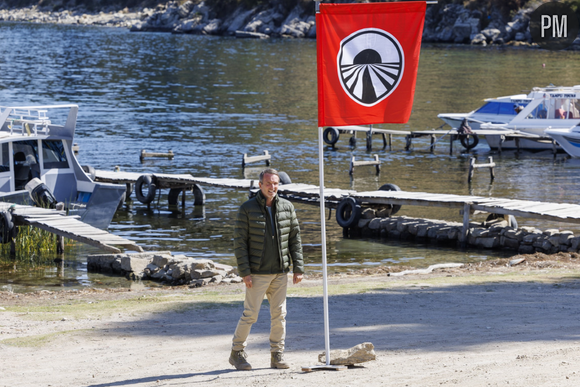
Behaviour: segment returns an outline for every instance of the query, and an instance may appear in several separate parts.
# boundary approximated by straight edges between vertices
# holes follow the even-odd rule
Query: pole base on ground
[[[303,372],[310,372],[320,370],[328,370],[339,371],[346,370],[348,367],[345,365],[317,365],[313,366],[305,366],[301,367],[301,368]]]

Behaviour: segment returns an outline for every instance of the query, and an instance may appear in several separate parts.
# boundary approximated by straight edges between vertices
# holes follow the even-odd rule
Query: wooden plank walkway
[[[511,215],[518,217],[535,218],[561,222],[580,223],[580,205],[568,203],[556,203],[522,200],[500,198],[446,194],[437,194],[421,192],[391,191],[370,191],[368,192],[358,192],[352,196],[362,202],[405,205],[434,206],[463,209],[466,205],[473,211],[477,210],[491,213]]]
[[[111,183],[127,183],[134,184],[140,176],[148,174],[153,176],[164,185],[189,185],[198,184],[221,187],[230,188],[249,189],[252,187],[258,188],[258,181],[249,179],[231,179],[209,178],[197,178],[189,174],[172,174],[150,173],[141,173],[117,171],[111,171],[95,170],[96,181]]]
[[[348,190],[327,188],[324,192],[325,196],[325,206],[330,209],[336,208],[342,199],[353,196],[364,207],[374,207],[386,205],[393,205],[434,206],[452,208],[458,208],[463,210],[463,237],[467,236],[469,225],[470,215],[477,211],[521,217],[580,224],[580,205],[568,203],[555,203],[499,198],[463,195],[400,191],[375,191],[359,192]],[[164,179],[168,181],[179,181],[183,184],[197,184],[242,189],[257,189],[258,185],[256,180],[240,179],[196,178],[187,174],[179,175],[153,174],[159,179]],[[278,192],[280,196],[292,201],[319,206],[319,187],[311,184],[292,183],[279,186]],[[137,173],[96,171],[98,180],[116,183],[128,181],[135,182],[141,174]]]
[[[89,225],[81,221],[78,216],[66,216],[65,212],[51,209],[46,209],[37,207],[0,202],[0,210],[6,210],[13,208],[12,215],[15,225],[28,225],[42,229],[63,237],[81,242],[114,253],[121,253],[120,249],[113,246],[122,246],[131,250],[142,252],[144,250],[134,242]]]

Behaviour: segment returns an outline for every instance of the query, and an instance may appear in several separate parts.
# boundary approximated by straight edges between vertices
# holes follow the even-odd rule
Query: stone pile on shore
[[[237,6],[225,9],[221,8],[221,3],[190,0],[180,3],[176,1],[161,2],[154,8],[116,8],[109,6],[98,12],[90,12],[82,5],[75,6],[53,5],[40,6],[36,5],[23,8],[10,8],[0,3],[0,20],[41,23],[96,25],[129,28],[133,31],[152,31],[178,33],[218,35],[259,38],[277,37],[300,38],[316,38],[316,31],[313,2],[289,1],[273,0],[250,8],[240,1]],[[511,17],[506,16],[496,8],[470,9],[458,4],[437,4],[427,6],[422,42],[466,44],[484,46],[491,45],[500,46],[505,45],[538,47],[533,43],[529,27],[530,16],[536,7],[522,8]],[[577,38],[570,49],[580,50],[580,38]]]
[[[146,252],[144,253],[120,254],[101,254],[89,255],[87,259],[88,271],[120,274],[132,280],[139,280],[144,279],[156,281],[171,285],[188,285],[192,287],[199,287],[211,284],[228,283],[242,283],[242,278],[237,275],[237,269],[231,266],[217,263],[209,259],[196,259],[181,255],[172,256],[170,252]]]
[[[574,236],[573,231],[562,231],[555,229],[550,229],[542,231],[533,227],[510,227],[508,221],[500,218],[487,222],[480,223],[470,222],[466,245],[479,248],[512,250],[522,254],[530,254],[538,252],[550,254],[561,252],[580,252],[580,236]],[[403,216],[377,218],[374,210],[366,209],[363,215],[354,231],[363,235],[385,238],[402,239],[431,242],[452,245],[460,245],[463,241],[462,231],[463,223],[407,217]]]

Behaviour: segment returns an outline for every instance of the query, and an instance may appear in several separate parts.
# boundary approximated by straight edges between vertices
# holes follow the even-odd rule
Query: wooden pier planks
[[[330,208],[334,208],[338,202],[344,198],[351,196],[363,204],[380,204],[433,206],[463,209],[467,206],[471,212],[477,210],[492,213],[511,215],[522,217],[534,218],[575,223],[580,223],[580,205],[568,203],[553,203],[511,199],[476,196],[403,191],[374,191],[358,192],[351,190],[324,188],[325,199]],[[241,179],[197,178],[187,174],[178,175],[162,174],[153,174],[159,179],[230,188],[249,189],[258,187],[258,180]],[[320,187],[311,184],[294,183],[279,186],[279,195],[291,200],[319,206]],[[116,183],[127,182],[135,182],[142,173],[96,171],[97,180]]]
[[[134,242],[89,225],[79,220],[79,216],[66,216],[65,211],[60,211],[30,206],[7,203],[0,203],[0,210],[7,210],[12,208],[12,215],[17,224],[30,225],[63,237],[81,242],[114,253],[121,253],[120,249],[111,245],[123,246],[129,249],[141,252],[144,250]]]

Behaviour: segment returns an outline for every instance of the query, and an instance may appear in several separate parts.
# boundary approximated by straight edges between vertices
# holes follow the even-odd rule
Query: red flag
[[[320,13],[316,14],[318,78],[318,106],[319,126],[336,126],[407,122],[411,114],[426,6],[426,2],[399,2],[393,3],[320,4]]]

